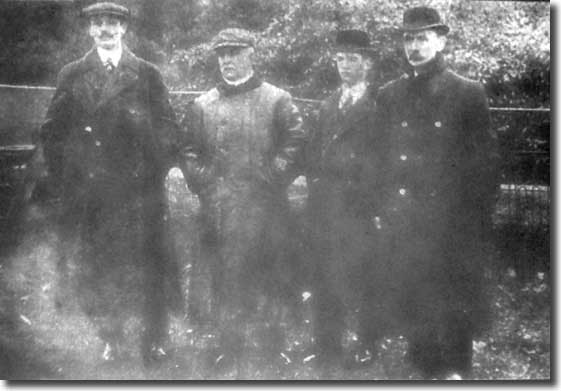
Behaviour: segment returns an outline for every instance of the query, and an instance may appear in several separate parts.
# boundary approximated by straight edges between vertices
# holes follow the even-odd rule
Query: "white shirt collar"
[[[355,104],[359,99],[363,97],[368,87],[368,83],[366,81],[362,81],[350,87],[344,84],[342,86],[342,92],[339,104],[340,109],[346,103],[349,98],[352,99],[352,104]]]
[[[102,63],[102,64],[106,64],[109,58],[114,67],[117,67],[120,61],[122,56],[123,50],[121,44],[117,49],[113,50],[107,50],[100,47],[97,47],[97,52],[99,56]]]
[[[234,86],[238,86],[243,84],[253,77],[254,73],[253,70],[250,74],[242,78],[235,81],[231,81],[224,79],[224,82],[229,85]]]

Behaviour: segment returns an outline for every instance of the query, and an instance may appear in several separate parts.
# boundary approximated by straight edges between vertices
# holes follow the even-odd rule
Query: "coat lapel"
[[[373,109],[369,104],[370,100],[370,95],[371,91],[369,87],[362,97],[349,108],[344,112],[338,109],[338,100],[336,101],[337,105],[338,119],[339,117],[338,123],[336,129],[336,134],[338,138],[351,129],[355,128],[355,124],[363,120],[366,115]]]
[[[98,109],[108,103],[111,99],[120,94],[123,90],[136,83],[139,77],[139,59],[131,53],[125,46],[123,49],[123,54],[118,66],[110,76],[102,92],[97,107]]]
[[[82,106],[88,113],[92,114],[95,110],[99,101],[100,96],[106,82],[106,76],[102,67],[101,62],[94,48],[84,56],[82,60],[81,60],[83,68],[83,76],[75,86],[74,93],[77,100],[81,102]]]

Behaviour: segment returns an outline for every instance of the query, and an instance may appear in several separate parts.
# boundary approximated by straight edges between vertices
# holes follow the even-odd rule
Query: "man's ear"
[[[373,67],[374,63],[373,59],[369,56],[364,58],[364,62],[366,70],[367,71],[371,71]]]
[[[93,25],[91,21],[88,21],[87,30],[89,36],[93,38],[94,36],[93,29]]]
[[[447,38],[446,35],[441,34],[443,35],[438,35],[438,46],[437,48],[439,52],[443,51],[445,47],[447,42]]]
[[[128,28],[128,23],[126,21],[122,21],[121,24],[122,30],[123,28],[123,33],[126,33]]]

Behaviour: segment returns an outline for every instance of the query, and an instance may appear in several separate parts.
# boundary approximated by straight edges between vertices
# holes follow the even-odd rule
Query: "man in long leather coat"
[[[170,263],[164,242],[165,194],[164,182],[176,129],[174,113],[168,101],[168,92],[156,67],[134,55],[122,42],[129,16],[129,9],[114,3],[96,3],[84,9],[83,14],[90,19],[89,33],[95,42],[95,47],[82,58],[65,66],[59,74],[57,87],[40,134],[51,181],[61,190],[62,206],[61,230],[63,263],[71,262],[72,255],[63,249],[70,246],[70,238],[76,235],[79,242],[76,283],[80,303],[87,315],[98,328],[100,337],[105,344],[103,360],[118,359],[122,352],[125,323],[130,316],[141,312],[145,329],[141,349],[146,364],[165,355],[161,345],[167,333],[167,312],[164,294],[165,273]]]
[[[302,118],[289,93],[261,80],[253,69],[253,60],[255,40],[251,32],[242,29],[233,28],[220,31],[211,44],[217,55],[222,78],[219,84],[196,100],[186,121],[191,157],[183,167],[189,185],[200,196],[202,212],[206,221],[205,244],[209,257],[201,262],[210,262],[213,294],[217,302],[216,325],[219,335],[219,348],[214,357],[214,363],[221,367],[232,365],[245,347],[246,326],[257,306],[256,299],[263,296],[274,297],[278,294],[281,270],[285,267],[287,246],[289,207],[286,188],[297,176],[297,162],[307,136],[302,126]],[[265,347],[279,355],[283,340],[276,338],[265,343],[274,345]]]
[[[368,82],[373,63],[373,53],[367,33],[359,30],[344,30],[337,33],[335,51],[335,61],[343,85],[321,104],[317,126],[313,130],[307,150],[306,172],[309,189],[308,207],[315,269],[313,274],[314,284],[313,300],[315,312],[314,327],[319,357],[322,365],[339,362],[343,354],[342,343],[345,329],[360,332],[355,314],[362,309],[369,257],[375,223],[369,218],[372,200],[377,198],[366,190],[377,188],[374,184],[375,160],[383,148],[378,139],[375,144],[372,139],[376,107],[375,100],[377,89]],[[352,364],[346,360],[344,364]]]
[[[405,11],[402,28],[405,53],[411,69],[407,74],[382,88],[377,99],[381,137],[387,137],[389,143],[383,164],[384,180],[377,218],[380,225],[375,261],[377,265],[371,277],[371,341],[389,330],[401,330],[409,341],[408,357],[429,378],[458,374],[465,377],[471,371],[472,337],[484,323],[486,311],[482,282],[486,243],[488,239],[496,189],[496,136],[490,128],[488,104],[483,87],[478,83],[459,76],[448,69],[441,53],[445,45],[448,28],[433,8],[417,7]]]

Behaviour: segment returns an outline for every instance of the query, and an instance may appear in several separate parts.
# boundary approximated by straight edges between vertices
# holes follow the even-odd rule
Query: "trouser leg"
[[[315,336],[320,357],[324,359],[329,360],[340,358],[342,353],[342,347],[341,343],[345,322],[345,312],[341,301],[327,289],[324,287],[318,291],[316,299],[314,322]]]
[[[448,315],[448,326],[445,331],[442,341],[442,352],[443,360],[445,364],[444,369],[448,372],[457,372],[464,377],[470,374],[472,367],[472,356],[473,336],[471,324],[465,312],[458,311]]]

